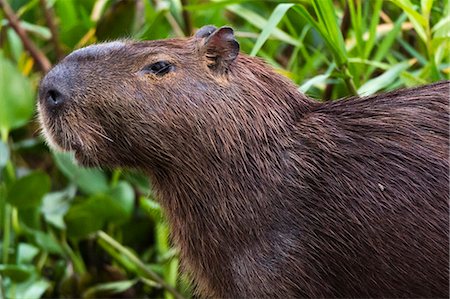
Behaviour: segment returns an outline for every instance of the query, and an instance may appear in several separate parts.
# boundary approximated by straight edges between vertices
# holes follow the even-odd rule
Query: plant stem
[[[81,258],[74,252],[65,239],[61,242],[61,244],[65,252],[69,257],[74,267],[74,271],[81,276],[86,272],[86,268]]]
[[[55,49],[56,56],[60,61],[63,57],[63,53],[59,41],[59,37],[57,28],[55,22],[55,17],[54,13],[53,8],[48,5],[47,0],[40,0],[40,4],[44,14],[47,25],[50,30],[51,34],[51,40],[53,44],[54,49]]]
[[[3,220],[3,228],[2,251],[2,264],[8,264],[10,242],[11,236],[11,209],[10,205],[6,202],[6,186],[2,183],[0,186],[0,207],[1,211],[0,215],[2,216]],[[6,170],[7,175],[7,179],[14,180],[14,170],[12,167],[11,161],[7,161]],[[2,128],[1,132],[1,140],[7,145],[9,132],[7,128]]]
[[[114,169],[113,174],[112,172],[111,186],[113,187],[117,186],[119,180],[122,173],[122,170],[120,169]]]
[[[19,18],[17,16],[11,8],[6,0],[0,0],[0,7],[4,12],[4,14],[10,25],[14,30],[17,34],[21,40],[24,46],[40,67],[42,71],[47,72],[51,69],[51,64],[47,57],[43,54],[29,38],[26,32],[20,24]]]
[[[342,66],[343,79],[351,95],[356,95],[358,94],[357,91],[355,84],[354,84],[352,76],[349,71],[346,64]]]
[[[185,5],[186,7],[188,4],[188,0],[181,0],[182,6],[182,15],[184,22],[184,27],[186,36],[190,36],[193,32],[193,29],[191,17],[189,11],[185,9]]]
[[[169,292],[177,299],[185,299],[176,289],[169,285],[154,272],[147,267],[139,258],[121,244],[108,235],[104,231],[99,231],[96,233],[96,237],[104,241],[116,250],[125,256],[137,266],[141,270],[147,275],[147,277],[153,280],[159,284]]]
[[[4,217],[3,222],[3,232],[2,253],[2,263],[4,264],[8,264],[9,252],[10,242],[11,234],[10,236],[11,228],[11,214],[11,209],[10,205],[6,203],[6,197],[5,199],[2,195],[1,201],[2,203],[3,213],[2,213]]]

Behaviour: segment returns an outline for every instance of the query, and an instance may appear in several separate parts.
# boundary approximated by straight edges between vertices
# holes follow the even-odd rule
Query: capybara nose
[[[66,101],[67,97],[59,91],[56,89],[50,89],[45,92],[45,104],[50,108],[56,108],[60,106]]]
[[[57,66],[48,73],[42,81],[40,86],[39,93],[39,98],[40,104],[48,110],[54,112],[61,109],[67,104],[71,97],[71,81],[73,81],[72,74],[66,67]]]

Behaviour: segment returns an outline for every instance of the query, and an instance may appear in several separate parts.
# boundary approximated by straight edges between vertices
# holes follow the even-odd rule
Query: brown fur
[[[42,124],[50,143],[65,150],[73,150],[81,165],[122,166],[142,169],[149,175],[172,228],[173,242],[179,247],[184,270],[190,274],[200,294],[206,297],[284,298],[296,296],[311,297],[448,297],[449,95],[449,81],[362,98],[354,98],[328,103],[318,103],[299,93],[294,85],[257,59],[240,54],[234,61],[229,29],[213,43],[216,48],[206,48],[210,31],[188,39],[103,44],[77,51],[67,57],[46,76],[41,85],[39,110]],[[142,67],[160,60],[171,61],[176,69],[163,76],[142,73]],[[57,89],[68,98],[62,107],[53,110],[44,104],[49,89]],[[228,41],[220,50],[222,40]]]

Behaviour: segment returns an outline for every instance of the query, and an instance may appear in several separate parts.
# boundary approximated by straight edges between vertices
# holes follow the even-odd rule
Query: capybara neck
[[[281,76],[269,69],[260,60],[240,55],[227,79],[223,79],[221,88],[227,90],[209,90],[203,103],[183,117],[183,122],[174,127],[173,138],[173,150],[156,168],[146,160],[142,165],[152,165],[148,172],[170,222],[175,243],[186,244],[181,253],[182,259],[191,261],[186,267],[205,269],[198,275],[207,275],[207,279],[197,279],[206,284],[215,279],[212,284],[221,283],[222,276],[207,265],[224,263],[223,271],[230,262],[236,251],[246,250],[249,245],[259,241],[262,234],[268,235],[267,226],[272,227],[276,230],[277,220],[284,215],[275,212],[274,205],[283,205],[283,197],[290,191],[283,187],[285,173],[289,168],[283,155],[289,145],[293,124],[313,107],[318,105],[297,91],[296,87]],[[198,100],[198,95],[190,95],[188,89],[180,101],[187,102],[190,96]],[[220,250],[226,243],[229,251]],[[207,291],[209,286],[199,285]]]

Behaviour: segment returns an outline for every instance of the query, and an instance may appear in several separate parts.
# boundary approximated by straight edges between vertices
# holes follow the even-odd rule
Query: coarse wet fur
[[[316,297],[448,297],[449,217],[449,81],[360,98],[356,97],[335,102],[319,103],[300,93],[294,85],[258,59],[238,53],[239,47],[230,28],[206,26],[191,38],[136,42],[126,41],[96,45],[76,51],[68,56],[43,78],[40,89],[39,114],[45,135],[52,146],[74,152],[78,161],[86,166],[127,167],[141,169],[148,174],[170,224],[174,244],[179,248],[184,271],[190,275],[201,297],[260,298]]]

